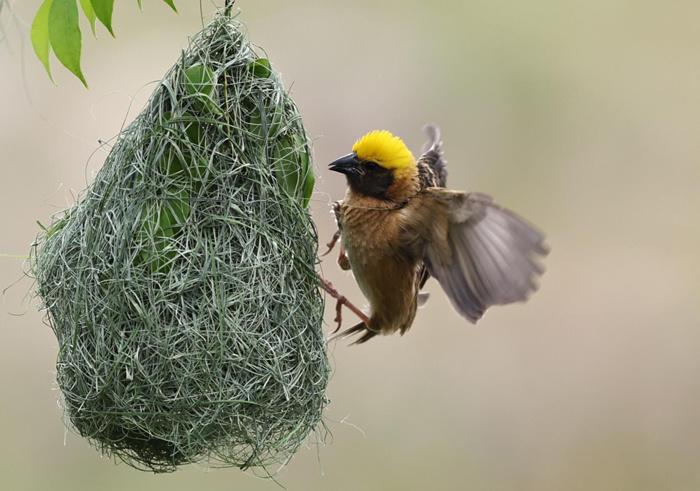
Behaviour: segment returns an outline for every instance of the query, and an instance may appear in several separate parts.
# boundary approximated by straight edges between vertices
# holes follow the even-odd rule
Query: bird
[[[428,139],[419,158],[415,158],[402,139],[386,130],[372,130],[354,142],[351,152],[330,163],[328,169],[345,175],[347,188],[344,198],[333,205],[338,231],[329,245],[329,253],[338,238],[342,241],[338,263],[342,269],[350,269],[369,305],[369,314],[360,317],[364,320],[332,338],[359,335],[353,344],[363,343],[378,335],[408,332],[416,316],[417,307],[427,301],[428,295],[421,291],[430,277],[435,278],[457,312],[471,323],[476,323],[490,306],[525,301],[538,287],[537,279],[543,274],[542,260],[549,252],[544,233],[512,211],[499,205],[488,194],[447,189],[447,169],[440,129],[431,124],[424,127]]]

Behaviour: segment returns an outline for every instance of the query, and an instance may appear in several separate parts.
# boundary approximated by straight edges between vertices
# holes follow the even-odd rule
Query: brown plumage
[[[384,131],[371,132],[356,143],[352,153],[332,163],[330,169],[346,174],[349,186],[344,199],[336,205],[335,211],[343,247],[357,282],[370,304],[369,324],[362,322],[340,334],[362,333],[356,342],[363,343],[378,334],[405,333],[413,323],[418,305],[426,294],[418,295],[430,275],[436,278],[458,312],[472,322],[476,322],[489,306],[525,300],[537,287],[535,280],[544,270],[537,261],[548,252],[543,235],[519,216],[495,204],[489,196],[479,193],[467,193],[444,189],[447,176],[439,130],[429,125],[426,129],[429,140],[421,157],[416,161],[400,139]],[[341,268],[348,264],[341,252]]]

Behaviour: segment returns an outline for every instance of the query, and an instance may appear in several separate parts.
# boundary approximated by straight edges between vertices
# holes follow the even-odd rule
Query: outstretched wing
[[[544,242],[544,235],[518,215],[496,204],[489,195],[478,193],[465,193],[436,188],[429,188],[420,193],[412,202],[411,210],[406,211],[406,222],[407,243],[411,244],[415,252],[421,254],[428,270],[438,281],[459,313],[472,322],[476,322],[489,306],[526,300],[531,293],[537,289],[536,278],[545,271],[538,261],[549,252]]]

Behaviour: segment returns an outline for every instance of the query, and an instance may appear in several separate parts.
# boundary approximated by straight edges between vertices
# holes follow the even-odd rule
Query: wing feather
[[[424,146],[422,155],[417,162],[418,173],[422,188],[435,187],[445,187],[447,180],[447,171],[446,162],[443,156],[441,133],[439,128],[436,125],[428,124],[424,128],[428,140]]]
[[[536,279],[545,271],[539,261],[548,253],[544,235],[533,226],[513,212],[494,203],[490,196],[479,193],[464,193],[430,187],[420,194],[423,201],[416,205],[433,211],[419,214],[425,221],[415,229],[424,237],[424,260],[430,274],[437,279],[458,312],[472,322],[476,322],[489,306],[506,304],[526,300],[537,288]],[[430,224],[439,222],[435,214],[444,213],[448,222],[447,246],[436,241],[442,240]]]

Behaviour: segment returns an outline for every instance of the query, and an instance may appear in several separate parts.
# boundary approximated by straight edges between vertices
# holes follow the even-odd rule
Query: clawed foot
[[[343,246],[341,242],[338,258],[337,262],[341,269],[346,271],[351,269],[350,262]],[[326,244],[328,248],[326,252],[322,254],[321,258],[327,255],[333,250],[341,235],[340,230],[337,230],[334,234],[331,240]]]
[[[351,265],[348,256],[346,255],[344,247],[343,247],[341,243],[339,255],[337,261],[337,262],[339,266],[342,270],[347,271],[351,269]]]
[[[369,322],[369,319],[365,313],[355,306],[344,296],[337,291],[330,282],[322,278],[319,278],[323,289],[332,297],[336,300],[336,316],[334,320],[337,324],[337,326],[333,333],[338,332],[342,325],[342,307],[345,306],[358,316],[365,324]]]
[[[337,230],[332,237],[332,239],[325,245],[328,247],[327,251],[321,256],[323,257],[329,254],[334,248],[336,244],[340,238],[341,234],[340,230]]]

